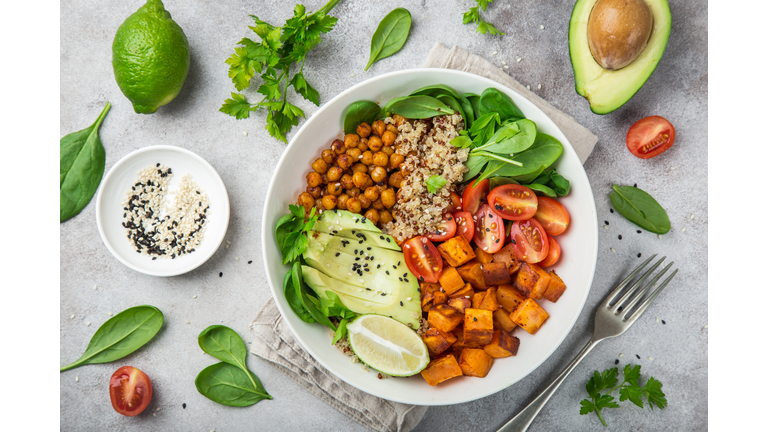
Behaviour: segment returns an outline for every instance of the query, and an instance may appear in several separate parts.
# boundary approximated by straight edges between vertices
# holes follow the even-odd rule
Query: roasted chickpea
[[[346,203],[349,198],[349,196],[345,193],[343,193],[337,197],[336,207],[339,209],[345,210],[346,208]]]
[[[312,171],[314,172],[309,172],[306,177],[307,182],[308,186],[313,187],[319,186],[322,182],[322,176],[316,172]]]
[[[375,136],[380,137],[381,137],[384,132],[386,129],[386,124],[381,120],[376,120],[372,125],[372,131]]]
[[[404,167],[401,167],[400,171],[403,177],[406,177],[410,175],[411,173],[412,172],[408,169]]]
[[[395,114],[392,116],[395,121],[395,125],[399,127],[399,126],[403,125],[406,121],[407,120],[403,117],[397,114]]]
[[[382,225],[393,221],[393,218],[391,212],[387,210],[383,210],[379,212],[379,221]]]
[[[340,195],[342,192],[342,187],[340,183],[339,182],[335,182],[333,183],[329,183],[327,187],[327,190],[326,195]]]
[[[396,199],[396,195],[393,189],[386,189],[380,193],[380,198],[383,204],[387,208],[392,208],[395,204]]]
[[[385,146],[380,150],[388,156],[390,156],[396,152],[392,146]]]
[[[318,209],[322,208],[322,199],[320,198],[318,198],[314,200],[314,207],[317,207]],[[309,210],[305,209],[305,210],[308,215]]]
[[[366,151],[362,153],[362,157],[360,160],[361,163],[367,166],[369,166],[373,164],[373,153],[370,151]]]
[[[360,189],[356,187],[353,187],[346,190],[347,194],[351,197],[357,197],[361,194],[361,190]]]
[[[315,204],[315,200],[309,193],[305,192],[301,194],[300,195],[298,199],[298,204],[303,207],[307,210],[311,209],[314,205]]]
[[[366,173],[367,173],[368,169],[369,168],[365,165],[361,163],[357,163],[352,166],[353,177],[355,173],[359,172]]]
[[[339,167],[343,170],[346,170],[350,168],[354,162],[350,156],[346,154],[342,154],[337,157],[336,162],[338,166]]]
[[[399,133],[399,131],[396,126],[392,124],[388,124],[386,127],[386,131],[388,131],[393,133],[396,135],[400,134]],[[385,134],[381,134],[383,139],[383,135]],[[383,132],[385,133],[387,132]]]
[[[370,180],[370,176],[367,174],[363,172],[356,172],[353,176],[353,181],[356,187],[360,188],[364,188],[369,180]]]
[[[364,138],[361,138],[360,143],[357,148],[358,148],[363,152],[367,151],[368,149],[368,139]]]
[[[329,149],[325,149],[324,151],[323,149],[321,156],[324,161],[329,165],[333,163],[335,159],[336,155],[334,151]]]
[[[356,130],[357,134],[361,137],[367,137],[371,134],[372,130],[371,126],[367,123],[364,122],[357,126]]]
[[[360,201],[360,202],[362,209],[367,209],[371,206],[372,202],[365,197],[364,195],[361,195],[356,198]]]
[[[378,224],[380,217],[379,212],[375,209],[370,209],[363,215],[374,224]]]
[[[339,180],[342,176],[344,171],[343,169],[337,166],[332,166],[328,171],[326,174],[328,181],[334,182]]]
[[[383,152],[379,151],[381,152],[376,152],[373,156],[373,163],[378,166],[383,167],[387,165],[389,160],[389,156]]]
[[[349,189],[354,188],[354,184],[352,175],[350,174],[345,174],[341,177],[340,181],[344,189]]]
[[[322,196],[322,189],[319,187],[313,187],[309,186],[306,188],[306,192],[310,194],[313,198],[318,198]]]
[[[404,161],[404,156],[398,153],[393,153],[389,158],[390,166],[391,168],[396,169],[400,167],[400,166]]]
[[[379,197],[380,193],[378,189],[376,187],[372,186],[373,187],[366,188],[364,193],[365,197],[369,199],[371,202],[376,201]]]
[[[344,138],[344,144],[347,149],[349,149],[357,147],[359,143],[360,137],[356,134],[347,134]]]
[[[344,153],[346,149],[342,140],[337,139],[332,142],[330,150],[331,149],[337,156],[342,154]]]
[[[380,166],[376,166],[372,171],[370,175],[372,179],[372,180],[378,183],[386,180],[387,176],[387,172],[384,168]]]
[[[320,174],[324,174],[327,170],[328,169],[328,165],[322,158],[318,158],[313,162],[312,167],[316,172]]]
[[[360,149],[356,148],[351,148],[353,149],[347,149],[346,154],[352,158],[353,163],[359,161],[361,154],[362,156],[362,152]]]
[[[384,210],[385,208],[380,198],[372,202],[372,207],[377,210]]]
[[[347,210],[353,213],[360,213],[362,209],[362,207],[360,201],[356,198],[349,198],[346,202],[346,204]]]
[[[375,152],[380,150],[383,146],[383,143],[381,138],[377,136],[372,136],[369,138],[368,145],[370,150]]]
[[[337,204],[337,197],[334,195],[326,195],[322,198],[322,202],[323,206],[326,210],[330,210],[335,208]]]
[[[386,146],[390,146],[395,142],[396,138],[396,134],[389,130],[388,130],[383,133],[383,134],[381,138],[384,145]],[[393,125],[387,125],[389,126],[387,127],[391,126]]]

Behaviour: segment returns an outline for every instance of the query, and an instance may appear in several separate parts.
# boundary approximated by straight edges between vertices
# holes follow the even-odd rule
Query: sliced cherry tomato
[[[488,253],[494,253],[499,251],[504,245],[505,231],[504,220],[486,204],[483,204],[474,215],[475,222],[475,229],[473,239],[478,248]]]
[[[465,189],[462,196],[462,202],[463,210],[472,214],[476,213],[482,204],[486,203],[486,198],[488,194],[490,186],[490,181],[487,179],[483,179],[480,183],[476,185],[476,180],[472,181]]]
[[[462,203],[461,198],[457,193],[453,192],[451,192],[450,196],[451,200],[451,204],[447,207],[445,212],[447,213],[451,213],[451,214],[462,210]]]
[[[437,232],[428,234],[425,236],[432,241],[441,242],[449,239],[455,235],[457,229],[457,225],[454,218],[451,214],[445,213],[443,219],[437,228]]]
[[[540,223],[548,235],[553,236],[563,233],[569,225],[570,217],[564,206],[554,199],[546,197],[538,197],[538,209],[533,217]]]
[[[432,283],[437,283],[443,268],[443,262],[442,258],[434,244],[425,237],[421,236],[410,238],[403,246],[403,253],[405,258],[405,262],[409,269],[420,281]]]
[[[116,371],[110,378],[109,389],[110,397],[113,408],[119,413],[126,416],[135,416],[141,413],[150,403],[152,396],[152,385],[148,376],[140,370],[131,366],[123,366]]]
[[[650,116],[642,119],[633,124],[629,129],[626,140],[627,147],[632,154],[642,159],[648,159],[656,156],[664,152],[673,145],[675,138],[675,130],[672,124],[664,118],[660,116]]]
[[[542,226],[534,219],[529,219],[524,221],[517,221],[512,225],[510,235],[511,241],[514,245],[515,254],[520,259],[529,263],[536,263],[540,262],[546,258],[549,252],[549,245],[548,236]]]
[[[454,219],[457,226],[457,233],[465,238],[470,243],[473,239],[474,233],[474,229],[475,225],[471,213],[464,211],[453,214]]]
[[[536,194],[530,189],[522,185],[510,184],[495,187],[488,196],[488,202],[492,209],[503,218],[509,220],[525,220],[531,218],[536,212],[538,200]]]
[[[548,237],[549,243],[549,251],[545,259],[538,263],[539,267],[548,267],[554,265],[560,259],[561,249],[559,243],[551,236]]]

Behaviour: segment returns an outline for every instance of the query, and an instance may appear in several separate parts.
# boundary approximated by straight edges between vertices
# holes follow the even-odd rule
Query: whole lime
[[[188,73],[190,64],[190,54],[188,41],[181,27],[171,18],[171,14],[165,9],[161,0],[147,0],[147,3],[126,19],[118,29],[112,45],[113,57],[113,68],[117,83],[122,92],[132,103],[136,113],[149,114],[156,112],[159,107],[169,103],[179,94]]]

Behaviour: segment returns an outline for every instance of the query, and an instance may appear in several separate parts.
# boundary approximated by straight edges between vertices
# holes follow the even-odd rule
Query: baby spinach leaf
[[[542,173],[529,183],[534,184],[538,184],[546,186],[556,193],[558,197],[567,195],[570,191],[570,182],[561,175],[554,169]]]
[[[468,159],[465,161],[465,165],[469,170],[464,174],[463,181],[464,182],[468,181],[476,176],[485,167],[489,160],[488,158],[481,156],[477,156],[469,155]]]
[[[86,129],[68,134],[60,139],[60,222],[63,222],[79,214],[90,201],[98,188],[105,169],[105,150],[101,143],[98,132],[103,121],[112,105],[108,102],[94,123]]]
[[[296,294],[304,307],[316,321],[328,327],[332,330],[336,331],[336,326],[329,320],[327,316],[323,314],[311,300],[316,298],[310,295],[309,289],[303,281],[300,261],[295,261],[291,270],[292,280]]]
[[[459,98],[459,93],[455,91],[452,87],[442,84],[434,84],[432,85],[424,86],[410,93],[409,96],[423,95],[435,97],[441,94],[447,94],[456,98]]]
[[[474,149],[477,150],[482,150],[496,153],[511,154],[519,153],[527,149],[534,143],[537,133],[537,128],[534,122],[526,119],[522,119],[517,121],[504,123],[490,139],[487,143]]]
[[[292,281],[292,273],[288,272],[284,278],[283,287],[285,297],[289,305],[296,315],[303,321],[308,323],[312,323],[316,322],[312,316],[303,305],[303,303],[297,295],[297,291],[294,287]]]
[[[425,119],[444,115],[455,114],[454,110],[434,97],[420,95],[418,96],[409,96],[390,102],[387,106],[389,112],[400,115],[409,119]]]
[[[506,165],[496,172],[496,176],[506,177],[510,177],[524,184],[533,180],[548,167],[557,160],[562,153],[563,148],[561,143],[555,138],[543,133],[537,133],[533,145],[522,152],[515,155],[512,159],[523,164],[521,166],[517,166],[510,164]],[[533,174],[533,176],[528,178],[522,177]]]
[[[201,371],[195,379],[195,385],[201,394],[213,401],[223,405],[244,407],[253,405],[264,399],[272,399],[253,372],[243,370],[224,361],[210,366]]]
[[[522,112],[514,103],[511,98],[497,89],[491,87],[484,90],[480,97],[479,105],[480,109],[479,115],[494,112],[499,114],[501,122],[504,122],[508,120],[514,121],[526,118]]]
[[[538,194],[544,195],[550,198],[556,198],[557,194],[554,190],[546,186],[541,184],[534,183],[532,184],[524,185],[531,189]]]
[[[670,230],[671,226],[666,212],[654,198],[647,193],[638,188],[630,186],[623,186],[613,185],[614,192],[610,196],[613,207],[621,214],[630,221],[644,229],[659,234],[665,234]]]
[[[459,95],[457,99],[462,108],[465,114],[465,128],[470,128],[474,122],[475,116],[474,108],[470,101],[466,97]]]
[[[201,332],[198,338],[198,342],[203,351],[220,360],[242,369],[247,369],[246,364],[247,349],[244,343],[238,334],[230,328],[222,325],[212,325]]]
[[[381,110],[381,109],[377,103],[369,101],[358,101],[351,104],[347,109],[344,119],[344,130],[346,134],[355,133],[357,126],[364,122],[371,124],[377,116]]]
[[[480,118],[480,96],[476,94],[472,93],[465,93],[461,95],[469,101],[473,108],[474,119]]]
[[[473,143],[476,145],[481,145],[488,141],[495,132],[496,126],[500,124],[500,118],[498,113],[486,113],[475,120],[475,121],[469,131],[470,134],[473,138]]]
[[[503,177],[494,177],[489,180],[490,188],[491,190],[499,186],[509,184],[519,184],[518,182],[512,179]]]
[[[106,321],[96,332],[92,338],[85,352],[78,360],[71,364],[60,368],[61,372],[87,364],[108,363],[122,358],[135,351],[151,340],[161,328],[164,318],[160,310],[152,306],[135,306],[123,311]]]
[[[409,10],[402,8],[397,8],[392,11],[383,19],[372,37],[370,55],[369,61],[364,70],[367,71],[372,64],[377,61],[392,55],[399,51],[405,43],[409,34],[412,19]]]

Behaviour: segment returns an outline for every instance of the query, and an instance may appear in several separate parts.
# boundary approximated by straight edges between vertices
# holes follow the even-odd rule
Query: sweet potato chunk
[[[458,291],[455,292],[448,297],[451,298],[468,298],[471,302],[471,298],[474,293],[474,291],[472,287],[469,283],[466,283],[464,287]]]
[[[530,334],[535,334],[548,317],[548,313],[532,299],[526,299],[515,311],[510,314],[510,319]]]
[[[507,284],[511,282],[511,279],[507,268],[504,263],[489,263],[481,265],[481,267],[485,284],[489,286],[496,285]]]
[[[522,263],[522,261],[518,259],[514,251],[514,244],[508,244],[498,252],[493,255],[493,262],[503,262],[506,266],[510,275],[511,276],[518,271]]]
[[[452,333],[456,337],[456,341],[452,344],[451,349],[456,352],[459,352],[467,347],[464,341],[463,325],[456,328]]]
[[[446,350],[457,340],[456,336],[449,332],[443,332],[435,327],[425,332],[422,338],[427,347],[431,357],[435,357]]]
[[[452,238],[440,244],[437,248],[441,255],[450,266],[457,267],[462,265],[475,258],[475,254],[468,242],[463,236],[459,235]]]
[[[464,310],[464,345],[471,347],[479,347],[490,343],[493,333],[493,320],[491,311],[474,308],[469,308]]]
[[[480,292],[474,293],[473,297],[472,298],[472,308],[477,309],[479,309],[486,294],[487,293],[482,291]]]
[[[484,264],[493,262],[493,255],[484,251],[479,248],[475,248],[474,252],[476,256],[475,260],[480,263]]]
[[[503,330],[496,330],[493,335],[492,342],[482,348],[488,355],[494,358],[502,358],[516,355],[517,351],[519,347],[520,341],[517,337],[511,335]]]
[[[502,329],[508,332],[512,331],[517,325],[509,318],[510,313],[504,309],[499,309],[493,312],[493,320],[494,328],[498,329]]]
[[[535,264],[523,263],[513,282],[513,286],[524,295],[528,298],[541,299],[548,286],[551,279],[550,275]]]
[[[560,297],[566,289],[565,285],[561,278],[552,269],[549,273],[551,279],[549,285],[543,296],[546,299],[552,302],[557,302]]]
[[[448,267],[443,269],[441,276],[440,274],[439,282],[446,294],[449,295],[459,290],[464,287],[465,283],[455,267]]]
[[[471,307],[471,300],[467,298],[461,297],[459,298],[451,298],[447,301],[447,305],[452,307],[457,310],[463,314],[465,309]]]
[[[487,286],[484,279],[482,268],[482,264],[478,262],[474,262],[472,263],[468,263],[463,266],[458,268],[457,270],[464,281],[470,283],[473,288],[480,290],[487,290]]]
[[[462,350],[459,365],[464,375],[478,377],[486,377],[492,365],[493,359],[482,349],[465,348],[467,349]]]
[[[525,299],[525,296],[511,285],[502,285],[497,288],[496,294],[497,300],[501,307],[511,312],[515,310]]]
[[[485,293],[486,295],[484,296],[479,308],[479,309],[483,309],[493,311],[499,310],[500,306],[496,297],[496,287],[492,285]]]
[[[445,303],[447,296],[442,290],[441,285],[434,283],[430,283],[420,282],[422,312],[428,312],[433,305]]]
[[[448,305],[442,304],[434,305],[429,311],[428,316],[428,323],[433,327],[448,333],[462,323],[463,314]]]
[[[462,375],[463,373],[456,359],[453,355],[448,355],[434,360],[420,373],[430,386],[434,386],[451,378]]]

